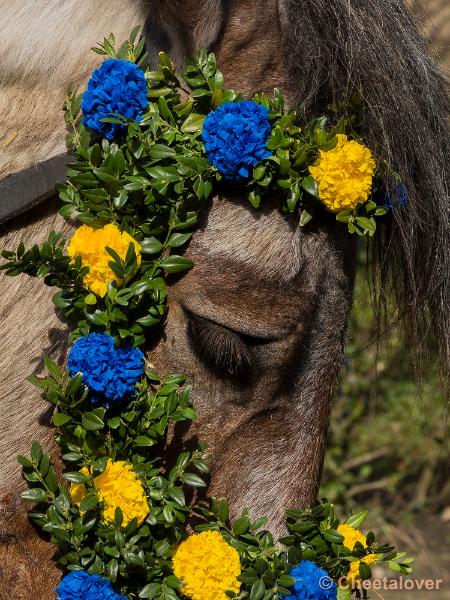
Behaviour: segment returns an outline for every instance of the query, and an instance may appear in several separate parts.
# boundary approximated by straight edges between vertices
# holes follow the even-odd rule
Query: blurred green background
[[[320,495],[334,502],[342,515],[370,508],[371,520],[366,525],[384,533],[386,538],[395,541],[400,550],[408,550],[416,559],[414,576],[444,577],[443,592],[430,592],[433,598],[450,599],[450,518],[449,421],[447,413],[448,406],[439,379],[436,353],[431,352],[422,374],[421,386],[417,385],[411,359],[401,340],[399,328],[394,325],[383,331],[377,345],[377,325],[371,306],[365,254],[361,250],[357,276],[355,299],[348,330],[346,356],[340,387],[334,401]],[[424,591],[408,595],[403,592],[402,599],[423,597]],[[383,598],[397,598],[401,592],[383,592]]]

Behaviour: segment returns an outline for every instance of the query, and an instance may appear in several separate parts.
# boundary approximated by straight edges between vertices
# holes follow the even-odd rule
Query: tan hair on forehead
[[[297,224],[292,221],[275,208],[268,207],[257,212],[240,200],[238,203],[216,198],[211,209],[205,218],[207,226],[195,236],[192,245],[192,252],[216,258],[222,257],[226,260],[232,260],[257,271],[261,277],[274,277],[289,281],[298,274],[301,265],[302,233]]]

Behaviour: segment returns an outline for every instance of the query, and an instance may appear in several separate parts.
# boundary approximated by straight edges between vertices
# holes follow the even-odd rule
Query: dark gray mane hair
[[[297,86],[299,100],[305,101],[307,113],[320,112],[326,103],[338,101],[343,91],[349,95],[357,89],[363,93],[367,109],[364,136],[379,156],[395,167],[405,184],[409,195],[409,205],[393,211],[391,224],[382,235],[376,236],[373,266],[374,298],[377,309],[381,310],[388,296],[395,297],[399,317],[403,319],[405,333],[413,351],[425,346],[424,337],[438,344],[446,377],[449,373],[450,351],[450,210],[448,177],[450,156],[448,123],[449,103],[447,82],[439,70],[402,0],[285,0],[288,29],[290,69]]]

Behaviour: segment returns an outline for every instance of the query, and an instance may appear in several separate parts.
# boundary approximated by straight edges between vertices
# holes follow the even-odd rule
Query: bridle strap
[[[6,222],[39,204],[44,200],[55,192],[55,185],[66,178],[67,165],[70,161],[70,155],[67,153],[63,153],[10,176],[0,182],[0,223]]]

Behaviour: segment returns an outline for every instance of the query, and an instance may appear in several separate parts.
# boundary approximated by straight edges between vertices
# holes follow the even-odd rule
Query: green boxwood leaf
[[[163,245],[158,239],[152,236],[153,237],[146,238],[140,242],[141,248],[141,252],[145,254],[156,254],[162,251]]]
[[[283,575],[278,579],[278,584],[286,588],[290,588],[291,587],[295,584],[296,580],[292,577],[288,575]]]
[[[311,176],[306,176],[302,181],[301,185],[304,190],[311,195],[315,197],[318,197],[318,188],[317,183],[313,177]]]
[[[111,183],[117,181],[117,176],[112,173],[113,172],[105,168],[98,168],[93,171],[96,176],[102,181],[106,183]]]
[[[337,213],[336,218],[337,221],[344,222],[348,223],[349,222],[351,217],[352,217],[353,211],[348,210],[344,210]]]
[[[64,298],[63,293],[61,290],[53,295],[52,300],[56,307],[60,309],[63,309],[68,307],[71,305],[71,301]]]
[[[218,501],[217,508],[217,513],[219,518],[222,523],[226,524],[229,518],[229,505],[227,500],[225,499],[221,499]]]
[[[370,233],[374,233],[376,229],[376,224],[373,218],[369,218],[361,216],[357,216],[356,221],[362,228]]]
[[[113,166],[114,172],[118,175],[120,175],[124,173],[126,168],[126,162],[125,157],[121,149],[117,150],[113,156]]]
[[[233,532],[235,536],[239,536],[247,532],[250,525],[250,521],[248,515],[244,515],[233,522]]]
[[[328,529],[324,531],[323,530],[322,534],[325,540],[326,540],[333,543],[339,544],[343,542],[344,540],[344,536],[337,531],[333,529]]]
[[[299,223],[300,227],[304,227],[306,224],[310,222],[313,217],[313,216],[308,210],[304,209],[303,209],[300,216],[300,220]]]
[[[80,484],[82,483],[86,483],[88,479],[85,475],[80,472],[76,471],[72,472],[68,472],[63,474],[64,479],[72,483]]]
[[[80,453],[76,452],[69,452],[63,455],[62,454],[62,459],[67,462],[78,462],[82,459],[82,455]]]
[[[205,121],[206,115],[191,113],[184,122],[181,127],[181,131],[184,133],[194,133],[202,130],[204,119]]]
[[[181,415],[186,419],[193,421],[197,418],[197,414],[194,408],[188,406],[181,409],[180,410]]]
[[[355,514],[351,516],[346,520],[346,524],[347,524],[354,528],[358,528],[363,524],[366,519],[368,514],[368,510],[366,510]]]
[[[173,233],[170,237],[167,243],[169,247],[178,247],[182,246],[191,238],[193,234],[191,233]]]
[[[204,481],[197,475],[193,473],[185,473],[181,478],[184,483],[191,487],[200,488],[206,487],[206,485]]]
[[[251,191],[248,196],[248,199],[250,203],[254,208],[258,208],[260,206],[261,200],[261,196],[253,191]]]
[[[265,592],[265,586],[263,581],[261,580],[257,580],[252,586],[250,593],[250,600],[261,600],[264,598]]]
[[[94,293],[89,293],[84,299],[85,304],[90,305],[94,305],[97,303],[97,299]]]
[[[175,255],[171,255],[163,259],[160,264],[161,268],[168,273],[174,274],[175,273],[179,273],[189,269],[193,267],[193,262],[185,257]]]
[[[365,562],[361,561],[359,567],[359,573],[361,577],[363,580],[368,579],[370,579],[372,575],[371,569],[370,568]]]
[[[89,431],[94,431],[100,429],[104,427],[104,423],[102,419],[98,416],[92,412],[88,412],[83,414],[82,419],[82,424],[83,428]]]
[[[161,585],[157,583],[151,583],[147,585],[139,592],[138,596],[139,598],[148,599],[154,598],[159,595],[160,595],[161,591]]]
[[[157,160],[171,157],[172,158],[178,155],[174,149],[162,144],[154,144],[150,149],[149,154],[151,159]]]
[[[83,499],[80,504],[79,509],[81,513],[84,513],[95,508],[96,507],[98,503],[98,499],[96,495],[94,494],[87,494]]]
[[[35,439],[32,443],[31,450],[31,457],[37,464],[41,460],[43,453],[42,448],[39,443]]]
[[[160,179],[166,182],[175,181],[180,177],[176,168],[171,166],[156,165],[146,169],[148,174],[155,179]]]
[[[44,362],[46,367],[48,371],[57,382],[61,381],[62,373],[61,368],[53,361],[48,356],[44,356]]]
[[[183,585],[181,580],[176,577],[177,576],[171,575],[165,578],[165,584],[169,587],[173,589],[178,589]]]
[[[149,437],[144,435],[141,435],[136,437],[135,441],[135,445],[141,447],[149,447],[154,445],[155,441]]]
[[[172,487],[168,489],[168,496],[178,504],[183,507],[185,506],[185,497],[184,493],[182,489],[178,487]]]
[[[48,472],[45,478],[44,479],[45,483],[49,489],[53,492],[56,492],[58,488],[58,482],[56,474],[54,467],[50,465]]]
[[[22,455],[19,455],[17,458],[18,462],[24,467],[30,468],[34,465],[33,464],[29,459]]]
[[[47,492],[43,489],[39,488],[33,488],[22,492],[21,497],[24,500],[35,502],[43,502],[47,500],[49,496]]]
[[[121,422],[121,421],[120,417],[113,417],[109,419],[108,419],[107,423],[108,427],[112,429],[116,429],[120,426]]]
[[[68,415],[61,413],[55,413],[53,416],[52,421],[54,426],[58,427],[62,426],[66,424],[71,421],[71,417]]]

